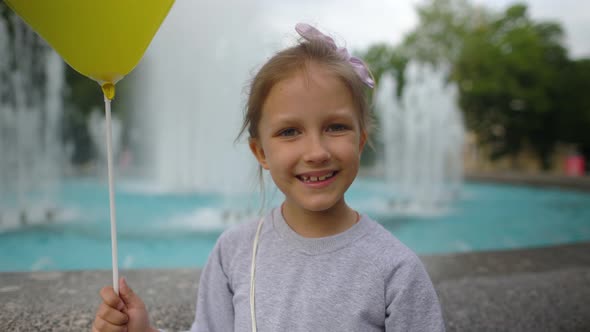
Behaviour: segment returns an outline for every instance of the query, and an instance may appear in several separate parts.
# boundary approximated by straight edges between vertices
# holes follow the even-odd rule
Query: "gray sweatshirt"
[[[280,209],[276,208],[266,216],[260,235],[256,265],[255,307],[258,332],[291,331],[404,331],[436,332],[445,330],[440,307],[435,290],[422,264],[416,255],[380,225],[363,214],[358,223],[343,233],[323,238],[304,238],[291,229],[282,216]],[[201,275],[196,308],[196,318],[190,331],[214,331],[218,332],[241,331],[251,331],[251,322],[249,296],[250,288],[250,269],[253,243],[258,219],[229,229],[221,235]]]

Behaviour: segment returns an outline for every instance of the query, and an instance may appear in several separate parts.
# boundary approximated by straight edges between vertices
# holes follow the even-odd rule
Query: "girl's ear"
[[[368,135],[366,131],[362,130],[361,131],[359,145],[359,154],[361,154],[367,142]]]
[[[250,138],[249,141],[249,146],[254,156],[255,156],[259,163],[261,167],[267,170],[269,169],[263,148],[259,140],[255,138]]]

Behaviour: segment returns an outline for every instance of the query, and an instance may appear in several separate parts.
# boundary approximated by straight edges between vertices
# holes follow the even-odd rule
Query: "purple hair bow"
[[[298,23],[294,29],[305,39],[309,41],[314,40],[322,40],[332,47],[342,58],[350,63],[360,78],[368,87],[373,88],[374,86],[374,82],[366,65],[360,58],[351,56],[346,48],[342,47],[338,47],[332,38],[322,33],[314,27],[308,24],[302,23]]]

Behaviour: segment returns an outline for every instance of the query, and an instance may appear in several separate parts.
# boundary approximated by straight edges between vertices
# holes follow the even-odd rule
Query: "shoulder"
[[[423,264],[416,254],[379,223],[365,215],[368,231],[358,244],[360,250],[362,250],[364,256],[371,260],[374,265],[383,273],[385,278],[391,277],[393,273],[398,272],[398,276],[402,270],[423,270]]]
[[[259,219],[253,218],[234,225],[222,232],[209,256],[205,269],[209,266],[217,266],[222,269],[227,276],[231,277],[232,271],[241,268],[241,262],[247,261],[251,254],[251,250],[257,223]]]
[[[243,221],[237,224],[230,226],[227,230],[223,231],[219,238],[220,241],[233,241],[242,239],[246,235],[250,233],[255,233],[257,225],[261,217],[255,217]]]
[[[429,276],[423,264],[417,254],[415,253],[381,225],[370,219],[370,225],[371,231],[364,238],[363,244],[364,256],[371,260],[372,262],[380,272],[385,288],[386,303],[393,303],[395,298],[419,297],[424,303],[420,304],[423,308],[435,308],[431,310],[437,310],[438,302],[436,294]]]
[[[219,236],[216,246],[219,250],[223,251],[232,250],[232,248],[239,248],[250,245],[254,238],[257,226],[260,219],[259,217],[255,217],[244,221],[238,224],[234,225],[227,229]]]

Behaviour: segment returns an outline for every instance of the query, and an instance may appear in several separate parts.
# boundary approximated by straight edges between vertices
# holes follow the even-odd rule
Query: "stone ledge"
[[[585,176],[575,177],[563,175],[544,174],[542,173],[537,174],[516,172],[491,172],[487,173],[483,172],[467,172],[465,175],[465,180],[470,181],[481,182],[504,183],[514,185],[521,185],[538,187],[563,189],[580,191],[585,192],[590,192],[590,176]]]
[[[590,331],[590,317],[587,312],[590,307],[590,242],[571,245],[534,249],[427,256],[421,256],[431,276],[440,298],[446,321],[448,331]],[[0,273],[0,331],[89,331],[99,300],[98,292],[100,288],[111,283],[111,271],[69,271],[65,272],[12,272]],[[172,270],[136,270],[120,271],[134,289],[145,301],[150,311],[150,316],[154,324],[174,331],[185,330],[189,328],[194,316],[195,302],[200,269],[176,269]]]

